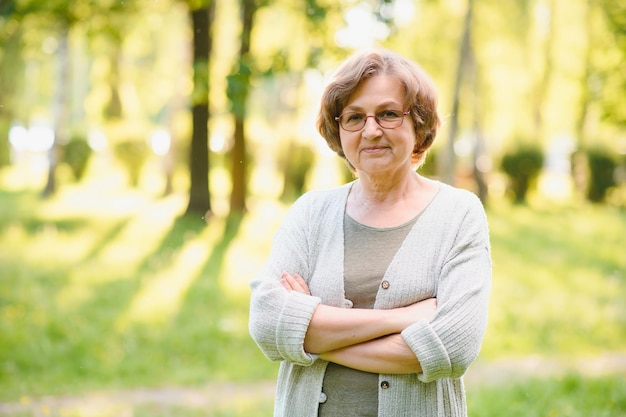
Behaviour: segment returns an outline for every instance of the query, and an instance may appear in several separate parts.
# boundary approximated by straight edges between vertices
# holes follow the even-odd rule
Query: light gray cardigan
[[[440,183],[440,191],[419,218],[389,266],[383,278],[391,284],[387,289],[379,288],[374,308],[387,309],[409,305],[430,297],[437,297],[437,310],[431,319],[419,321],[404,330],[401,335],[420,361],[423,370],[421,374],[379,375],[378,415],[388,417],[449,417],[466,416],[465,394],[461,377],[479,352],[487,321],[488,298],[491,281],[491,258],[487,223],[483,208],[475,194]],[[331,190],[309,192],[294,203],[274,238],[272,249],[266,264],[252,282],[249,329],[251,336],[269,359],[281,362],[278,378],[274,417],[316,417],[327,363],[304,351],[303,342],[312,315],[318,303],[350,309],[351,302],[345,299],[343,279],[344,253],[343,218],[351,183]],[[312,296],[286,291],[278,282],[282,271],[299,274],[307,281]]]

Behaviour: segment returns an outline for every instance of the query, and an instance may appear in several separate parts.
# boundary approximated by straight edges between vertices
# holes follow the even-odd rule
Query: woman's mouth
[[[387,147],[381,146],[376,146],[374,147],[367,147],[362,149],[362,152],[366,153],[371,154],[379,153],[384,151],[388,148]]]

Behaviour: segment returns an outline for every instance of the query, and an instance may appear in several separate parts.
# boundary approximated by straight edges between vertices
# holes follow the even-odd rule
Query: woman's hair
[[[338,68],[323,94],[317,121],[317,128],[321,135],[327,142],[328,146],[340,156],[345,159],[345,155],[342,149],[339,134],[339,125],[335,118],[341,114],[353,93],[362,81],[371,77],[384,75],[396,78],[403,84],[405,92],[405,110],[410,112],[414,127],[417,141],[414,151],[415,160],[418,166],[423,163],[426,152],[432,144],[441,121],[437,112],[437,90],[429,75],[417,64],[392,51],[381,49],[360,52],[350,57]]]

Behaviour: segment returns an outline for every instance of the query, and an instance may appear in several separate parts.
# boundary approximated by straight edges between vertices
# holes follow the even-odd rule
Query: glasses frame
[[[392,127],[388,127],[382,126],[378,116],[378,113],[390,110],[384,110],[377,113],[377,114],[369,115],[365,113],[361,112],[357,112],[351,111],[345,112],[334,118],[342,129],[349,132],[357,132],[363,129],[367,123],[367,118],[373,117],[376,122],[380,128],[387,129],[395,129],[403,125],[404,117],[410,114],[410,111],[402,111],[402,118],[400,119],[400,123],[396,126]],[[363,126],[357,129],[352,130],[350,129],[346,129],[341,122],[341,118],[345,115],[350,113],[357,114],[363,114],[366,116],[363,120]]]

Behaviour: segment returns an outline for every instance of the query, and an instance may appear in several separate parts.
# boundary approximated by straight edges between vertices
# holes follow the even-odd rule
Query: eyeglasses
[[[398,110],[383,110],[373,115],[368,115],[361,112],[347,112],[334,118],[345,131],[354,132],[361,130],[365,125],[368,118],[372,116],[381,128],[392,129],[400,127],[404,121],[404,116],[410,114],[410,110],[405,112]]]

